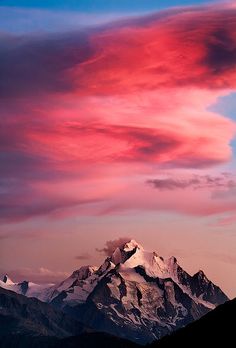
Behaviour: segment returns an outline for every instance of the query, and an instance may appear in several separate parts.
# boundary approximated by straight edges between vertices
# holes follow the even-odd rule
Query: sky
[[[102,1],[2,1],[0,3],[0,99],[0,238],[0,273],[8,273],[16,280],[28,279],[37,282],[59,281],[84,264],[100,264],[106,256],[102,251],[107,242],[123,237],[135,239],[145,247],[165,257],[176,256],[182,267],[192,274],[201,269],[232,298],[236,296],[236,168],[236,3],[232,1]]]

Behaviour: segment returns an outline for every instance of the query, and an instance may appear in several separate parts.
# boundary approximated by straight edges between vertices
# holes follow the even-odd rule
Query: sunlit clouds
[[[156,214],[176,214],[184,218],[188,218],[211,219],[210,227],[222,228],[236,224],[236,184],[233,140],[235,139],[236,125],[234,120],[227,117],[217,105],[221,97],[230,95],[236,88],[236,7],[229,4],[218,4],[213,5],[175,8],[143,16],[134,16],[99,25],[96,21],[88,28],[50,34],[40,33],[15,35],[4,32],[0,32],[1,76],[0,85],[1,105],[0,128],[0,188],[0,222],[3,227],[0,235],[5,238],[7,226],[42,219],[52,221],[64,221],[86,217],[102,217]],[[89,260],[91,250],[80,250],[73,258],[80,261]],[[39,278],[48,279],[46,267],[37,272]],[[107,242],[104,253],[112,246]],[[122,231],[122,235],[129,235],[128,231]],[[45,236],[51,232],[44,230]],[[17,235],[17,227],[13,233]]]

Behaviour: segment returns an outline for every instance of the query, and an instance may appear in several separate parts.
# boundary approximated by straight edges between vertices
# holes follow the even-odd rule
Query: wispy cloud
[[[78,260],[83,260],[81,261],[85,260],[89,260],[91,257],[92,256],[88,253],[84,253],[80,254],[75,257],[77,261]]]
[[[96,249],[96,251],[100,252],[106,255],[107,256],[111,256],[111,255],[117,247],[119,247],[123,245],[132,239],[133,238],[126,237],[122,237],[114,240],[107,240],[104,247],[100,249]]]
[[[170,190],[170,191],[178,189],[186,189],[190,188],[195,190],[202,189],[211,189],[215,190],[224,188],[224,191],[218,191],[213,193],[213,197],[223,197],[228,194],[228,190],[232,191],[231,190],[236,188],[236,177],[232,174],[227,173],[218,176],[206,175],[191,175],[187,178],[170,178],[172,177],[167,178],[153,179],[147,180],[147,184],[148,184],[159,190]]]

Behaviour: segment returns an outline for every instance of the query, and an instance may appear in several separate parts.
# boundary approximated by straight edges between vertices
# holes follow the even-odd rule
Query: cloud
[[[207,188],[216,190],[217,189],[230,189],[230,193],[233,188],[236,188],[236,180],[232,174],[229,177],[229,174],[226,175],[222,174],[221,176],[201,175],[191,175],[190,178],[182,178],[178,179],[174,178],[154,179],[147,180],[147,184],[148,184],[159,190],[170,190],[170,191],[178,189],[184,189],[191,188],[195,190],[200,189],[205,189]],[[226,191],[225,190],[212,194],[216,197],[218,196],[225,195]]]
[[[230,213],[232,214],[227,214],[227,215],[218,219],[214,225],[214,226],[219,227],[224,227],[236,224],[236,214],[234,213]]]
[[[65,70],[87,59],[90,55],[89,48],[86,47],[86,38],[83,34],[77,33],[76,39],[72,36],[63,34],[58,37],[55,35],[50,38],[34,39],[30,39],[26,37],[22,37],[18,38],[10,37],[8,44],[6,42],[6,38],[0,46],[0,51],[2,58],[2,63],[0,69],[2,77],[0,84],[1,97],[7,97],[37,95],[46,94],[50,92],[57,93],[64,93],[73,89],[73,81],[64,75]],[[79,41],[79,44],[75,49],[74,42]]]
[[[63,280],[70,275],[68,274],[70,273],[59,271],[51,270],[47,268],[43,267],[41,267],[37,269],[25,268],[21,268],[13,270],[7,270],[8,275],[13,281],[17,282],[21,282],[25,280],[27,281],[31,281],[37,283],[56,283]],[[1,270],[1,274],[5,274],[6,270]]]
[[[234,199],[236,196],[236,188],[235,181],[231,181],[233,180],[229,181],[227,188],[227,190],[217,190],[212,194],[212,198],[217,199]]]
[[[18,186],[16,190],[8,190],[4,193],[0,193],[0,197],[4,200],[0,203],[0,222],[17,222],[28,219],[34,217],[38,217],[46,215],[53,216],[57,218],[64,215],[61,211],[67,210],[84,205],[91,204],[98,202],[99,201],[95,197],[90,199],[85,197],[69,197],[65,195],[60,195],[60,193],[52,192],[50,194],[50,184],[48,184],[48,188],[49,192],[45,193],[47,192],[46,186],[42,192],[39,187],[41,186],[32,188],[30,184],[29,185],[25,184],[22,188],[20,182],[18,182]]]
[[[158,14],[134,20],[127,21],[120,25],[103,29],[89,39],[90,44],[93,48],[93,53],[91,58],[72,69],[72,74],[79,82],[77,86],[78,93],[98,94],[99,95],[133,93],[144,89],[151,90],[166,87],[172,87],[196,86],[214,89],[235,87],[235,60],[236,48],[235,31],[236,11],[223,6],[215,8],[216,5],[198,9],[196,7],[183,9],[177,13],[173,11],[165,12],[162,17]],[[118,57],[114,52],[119,52]]]
[[[111,256],[111,255],[117,247],[121,247],[122,246],[126,243],[132,239],[133,238],[126,237],[122,237],[114,240],[110,240],[106,241],[104,248],[98,249],[95,250],[99,252],[100,252],[106,255],[107,256]]]
[[[83,253],[79,255],[78,255],[75,257],[77,261],[78,260],[87,260],[91,258],[91,255],[88,253]]]
[[[1,83],[0,87],[2,96],[33,95],[40,94],[74,92],[80,95],[113,95],[137,92],[141,90],[154,90],[160,88],[195,86],[214,89],[235,88],[236,84],[235,72],[236,66],[236,35],[235,30],[236,10],[223,5],[215,6],[196,7],[170,11],[123,21],[89,30],[85,30],[66,34],[54,34],[48,38],[43,37],[35,39],[23,38],[4,40],[0,48],[2,60],[1,67]]]
[[[174,178],[180,169],[186,169],[207,172],[209,168],[229,162],[232,157],[231,141],[235,135],[236,126],[233,121],[209,109],[221,96],[226,95],[235,87],[235,25],[236,12],[224,5],[215,7],[190,7],[120,21],[90,29],[47,35],[1,35],[0,53],[2,58],[0,85],[4,117],[0,131],[0,158],[4,164],[0,169],[0,222],[11,222],[38,217],[64,217],[68,215],[98,215],[130,210],[169,210],[189,214],[211,214],[233,208],[233,199],[220,201],[207,196],[211,178]],[[168,191],[178,187],[187,193],[198,185],[202,188],[200,198],[198,191],[192,196],[192,204],[176,204],[175,200],[169,197]],[[157,186],[163,195],[161,203],[152,189]],[[169,176],[159,179],[162,170],[171,171]],[[146,185],[147,178],[155,178],[150,183]]]

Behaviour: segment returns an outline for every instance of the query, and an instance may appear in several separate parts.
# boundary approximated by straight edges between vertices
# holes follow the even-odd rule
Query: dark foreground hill
[[[55,309],[49,304],[42,302],[35,298],[28,298],[22,295],[17,294],[14,292],[0,288],[0,337],[12,335],[31,336],[53,336],[61,338],[81,333],[84,329],[84,326],[77,321],[69,317],[62,312]]]
[[[77,336],[73,336],[61,339],[54,337],[50,337],[19,335],[12,335],[4,336],[0,337],[0,348],[95,348],[99,347],[106,348],[141,348],[142,346],[136,344],[130,341],[112,336],[108,334],[104,333],[91,333],[83,333]]]
[[[235,299],[225,303],[225,304],[219,306],[214,310],[210,312],[200,319],[177,331],[171,335],[165,337],[159,341],[152,343],[148,348],[166,348],[179,347],[183,348],[198,347],[216,347],[220,346],[225,347],[236,347],[236,299]]]
[[[105,333],[82,333],[82,334],[76,337],[70,337],[60,340],[56,342],[53,348],[93,348],[97,347],[108,348],[139,348],[143,347],[135,343],[128,340],[123,339],[115,337]]]

